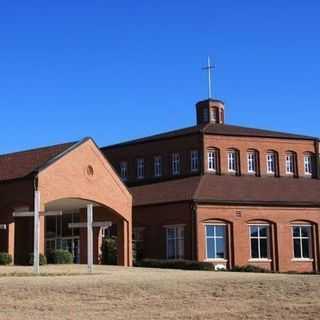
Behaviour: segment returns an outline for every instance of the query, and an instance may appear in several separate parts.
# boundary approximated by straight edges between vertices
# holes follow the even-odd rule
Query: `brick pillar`
[[[15,247],[15,222],[12,222],[7,225],[8,247],[8,255],[9,253],[12,257],[12,261],[14,265]]]
[[[122,220],[118,222],[117,227],[117,244],[118,258],[118,262],[117,260],[118,265],[127,266],[131,266],[132,264],[132,245],[131,240],[132,242],[131,235],[132,231],[131,230],[132,226],[129,226],[129,224],[126,220]]]

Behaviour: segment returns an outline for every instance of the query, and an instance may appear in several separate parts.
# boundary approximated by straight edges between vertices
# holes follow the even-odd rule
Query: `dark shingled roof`
[[[7,154],[0,155],[0,181],[6,181],[26,177],[44,165],[51,160],[67,150],[75,144],[75,142],[70,143],[66,143],[52,146],[29,150]]]
[[[203,124],[163,133],[121,143],[104,147],[103,146],[102,150],[110,148],[123,147],[133,144],[148,142],[157,140],[166,139],[193,134],[200,133],[216,135],[234,136],[255,137],[261,137],[287,139],[310,140],[318,140],[317,137],[280,132],[267,130],[244,127],[232,125],[224,124],[215,124],[211,123],[209,124]]]
[[[290,178],[254,177],[244,176],[239,177],[233,176],[222,176],[207,174],[202,176],[185,178],[130,188],[134,201],[134,206],[158,204],[170,202],[189,201],[194,201],[204,203],[229,204],[249,204],[296,206],[320,206],[320,179]]]

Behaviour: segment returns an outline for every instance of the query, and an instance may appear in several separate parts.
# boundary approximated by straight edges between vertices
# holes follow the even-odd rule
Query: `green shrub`
[[[267,269],[253,265],[245,265],[241,266],[234,266],[231,271],[240,272],[246,272],[263,273],[270,273],[271,271]]]
[[[109,238],[105,238],[102,243],[101,249],[101,253],[102,253],[100,258],[101,264],[108,265],[117,265],[117,241],[116,237],[113,237]]]
[[[47,264],[47,260],[46,256],[42,255],[44,254],[39,254],[39,264],[41,265],[45,265]],[[30,253],[28,259],[28,265],[33,265],[34,261],[34,254],[32,253]]]
[[[139,267],[154,268],[178,269],[189,270],[197,270],[214,271],[215,269],[213,264],[209,262],[203,262],[188,260],[172,260],[152,259],[143,259],[143,260],[136,262],[135,265]]]
[[[12,263],[12,256],[9,254],[5,252],[0,252],[0,265],[8,265]]]
[[[48,263],[53,264],[72,264],[74,259],[73,256],[68,250],[57,249],[55,250],[51,250],[47,252],[47,257]]]

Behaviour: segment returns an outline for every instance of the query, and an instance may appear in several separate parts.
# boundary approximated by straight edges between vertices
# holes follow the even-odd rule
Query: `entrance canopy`
[[[7,236],[9,245],[7,251],[14,255],[14,246],[22,241],[14,241],[13,237],[19,232],[14,226],[19,216],[17,208],[30,213],[29,218],[34,216],[34,238],[35,258],[38,252],[44,252],[44,217],[55,212],[82,211],[88,218],[81,222],[88,226],[88,238],[92,232],[92,228],[95,221],[95,215],[99,217],[98,221],[107,221],[108,214],[112,213],[121,226],[119,233],[122,240],[119,256],[123,258],[120,264],[128,266],[132,264],[131,240],[132,226],[132,197],[125,186],[95,143],[90,137],[73,144],[65,144],[59,153],[52,150],[59,150],[58,146],[32,150],[7,156],[0,160],[0,166],[7,167],[12,164],[11,176],[7,176],[6,185],[0,187],[8,197],[0,198],[0,223],[9,227]],[[25,241],[32,242],[32,234],[28,233]],[[29,215],[19,215],[25,219]],[[11,215],[6,213],[11,210]]]

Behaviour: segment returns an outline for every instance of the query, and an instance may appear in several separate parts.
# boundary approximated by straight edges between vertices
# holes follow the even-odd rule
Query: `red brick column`
[[[9,253],[12,257],[12,262],[14,265],[15,247],[15,222],[12,222],[7,225],[8,249],[8,255]]]

